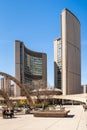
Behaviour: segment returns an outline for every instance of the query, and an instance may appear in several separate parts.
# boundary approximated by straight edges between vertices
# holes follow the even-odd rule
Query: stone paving
[[[2,119],[4,118],[0,117],[0,130],[87,130],[87,111],[84,111],[83,107],[81,105],[75,106],[71,105],[73,106],[65,106],[66,109],[71,111],[70,112],[68,115],[68,117],[60,118],[47,118],[35,117],[31,114],[27,115],[15,115],[15,117],[11,119],[10,118],[8,119]]]

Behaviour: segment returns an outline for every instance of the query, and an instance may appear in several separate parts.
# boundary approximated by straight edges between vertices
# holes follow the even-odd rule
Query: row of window
[[[61,89],[61,70],[62,66],[61,57],[62,59],[61,55],[62,57],[61,52],[61,43],[62,42],[58,43],[57,48],[57,67],[58,65],[57,72],[57,77],[58,75],[57,79],[58,77],[57,82],[58,88]]]
[[[28,55],[30,54],[25,53],[24,56],[24,68],[25,72],[33,75],[42,75],[42,58],[35,57],[33,56]]]

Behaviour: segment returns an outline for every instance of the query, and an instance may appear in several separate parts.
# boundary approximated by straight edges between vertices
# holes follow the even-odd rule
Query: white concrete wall
[[[20,41],[18,44],[16,40],[15,45],[15,76],[20,82]],[[15,83],[14,88],[14,95],[16,96],[20,96],[21,95],[21,91],[19,87],[19,85],[18,87]]]
[[[71,94],[80,93],[81,83],[81,58],[80,54],[81,56],[80,45],[80,24],[76,17],[69,11],[65,9],[64,11],[63,9],[62,16],[62,31],[61,29],[62,33],[62,87],[64,96],[66,94]]]
[[[67,91],[67,80],[66,82],[67,78],[66,73],[67,72],[66,68],[67,68],[66,64],[67,65],[66,61],[67,55],[67,51],[66,40],[67,42],[66,37],[66,12],[64,12],[66,11],[62,12],[61,19],[61,33],[62,47],[62,89],[63,95],[66,95]]]

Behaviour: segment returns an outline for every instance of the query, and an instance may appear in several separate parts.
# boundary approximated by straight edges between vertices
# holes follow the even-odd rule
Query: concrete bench
[[[66,117],[70,111],[71,110],[63,111],[59,111],[61,110],[57,111],[41,111],[33,112],[33,115],[36,117]]]

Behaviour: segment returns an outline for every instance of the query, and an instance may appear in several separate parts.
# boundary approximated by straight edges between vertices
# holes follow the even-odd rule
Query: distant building
[[[44,53],[32,51],[25,47],[24,43],[20,41],[16,40],[15,43],[15,76],[20,82],[26,86],[28,86],[29,88],[29,86],[37,88],[46,88],[47,86],[47,57],[46,53]],[[23,91],[21,91],[21,90],[16,84],[14,90],[15,96],[19,96],[24,95]]]
[[[6,77],[2,78],[1,79],[1,90],[2,90],[8,94],[10,97],[11,95],[11,80]]]
[[[11,96],[14,96],[14,84],[11,84]]]
[[[87,93],[87,85],[81,85],[81,93]]]
[[[70,94],[77,94],[81,92],[81,56],[80,35],[80,23],[76,16],[71,12],[67,9],[65,9],[62,11],[61,18],[61,34],[60,38],[58,38],[54,40],[54,83],[55,87],[62,90],[63,95]]]

